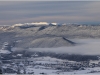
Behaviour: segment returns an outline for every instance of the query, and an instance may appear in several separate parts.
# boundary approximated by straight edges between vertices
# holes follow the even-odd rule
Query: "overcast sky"
[[[100,1],[25,1],[27,2],[23,1],[0,1],[0,25],[11,25],[17,23],[21,23],[38,22],[42,21],[51,22],[68,23],[91,23],[89,24],[94,23],[100,23]]]

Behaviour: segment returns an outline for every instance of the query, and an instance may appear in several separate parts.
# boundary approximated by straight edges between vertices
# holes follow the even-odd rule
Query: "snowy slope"
[[[0,50],[0,54],[10,54],[11,52],[7,50]]]
[[[38,66],[40,65],[33,67],[27,67],[26,69],[26,73],[32,72],[33,70],[34,74],[46,73],[44,74],[48,75],[52,75],[50,74],[56,75],[60,75],[58,74],[63,75],[99,75],[100,73],[100,67],[91,68],[87,68],[84,70],[78,70],[70,71],[68,72],[59,70],[49,69],[50,68],[47,69],[46,67],[42,66]],[[46,68],[46,69],[45,70],[45,68]]]
[[[17,40],[16,41],[20,40],[22,41],[18,43],[17,42],[16,47],[24,47],[22,48],[29,47],[56,47],[61,46],[59,47],[64,46],[72,46],[73,44],[67,40],[67,41],[62,38],[63,37],[68,39],[71,38],[80,38],[78,39],[87,38],[100,38],[100,26],[75,26],[69,25],[65,26],[67,25],[59,26],[51,26],[45,25],[45,26],[25,27],[25,30],[24,28],[16,27],[12,28],[11,26],[5,27],[0,27],[0,39],[3,39],[0,41],[0,45],[3,45],[1,44],[7,41],[10,42],[8,41],[13,41]],[[21,24],[16,25],[15,23],[15,26],[24,26]],[[32,24],[29,23],[25,23],[30,25]]]
[[[75,43],[66,39],[67,38],[57,37],[47,37],[43,38],[40,38],[36,39],[31,42],[33,46],[33,47],[37,47],[37,48],[41,47],[42,48],[47,47],[47,48],[51,47],[55,47],[68,46],[73,46]]]

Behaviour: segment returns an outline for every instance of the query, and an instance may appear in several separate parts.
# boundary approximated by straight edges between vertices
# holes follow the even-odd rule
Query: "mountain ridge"
[[[20,47],[22,43],[24,45],[27,46],[32,47],[36,47],[34,46],[32,46],[30,45],[35,43],[30,43],[35,40],[35,42],[37,38],[37,40],[41,39],[40,42],[41,42],[41,40],[44,42],[45,42],[47,38],[46,37],[50,38],[47,40],[55,38],[58,39],[58,37],[61,38],[57,41],[62,40],[69,42],[72,41],[68,39],[74,39],[76,38],[80,39],[87,38],[85,39],[90,38],[100,38],[100,26],[88,26],[82,25],[84,26],[76,25],[78,26],[74,25],[64,25],[62,26],[36,26],[26,27],[25,25],[25,29],[23,26],[23,28],[19,26],[13,28],[12,26],[0,26],[0,39],[3,39],[1,40],[0,41],[0,45],[1,47],[2,43],[6,42],[17,41],[22,40],[19,42],[17,42],[17,46],[19,44]],[[39,46],[35,46],[38,47],[39,47]],[[44,37],[44,41],[43,40]],[[66,37],[67,39],[65,39]],[[36,43],[34,44],[36,45]],[[66,44],[65,46],[67,46]],[[25,46],[21,46],[23,47]],[[48,45],[47,47],[49,47]]]

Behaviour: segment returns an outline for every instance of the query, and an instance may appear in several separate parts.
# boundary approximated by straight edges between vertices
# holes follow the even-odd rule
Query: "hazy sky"
[[[0,25],[8,25],[18,23],[36,22],[44,21],[51,22],[68,23],[100,23],[100,1],[25,1],[27,2],[23,1],[0,1]]]

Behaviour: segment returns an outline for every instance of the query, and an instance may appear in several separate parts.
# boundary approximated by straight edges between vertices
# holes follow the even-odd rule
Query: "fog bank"
[[[76,54],[90,55],[96,55],[100,54],[100,39],[69,39],[72,41],[78,44],[75,46],[65,47],[51,48],[31,48],[28,50],[33,51],[44,51],[48,52],[51,51],[49,52],[63,53]]]

